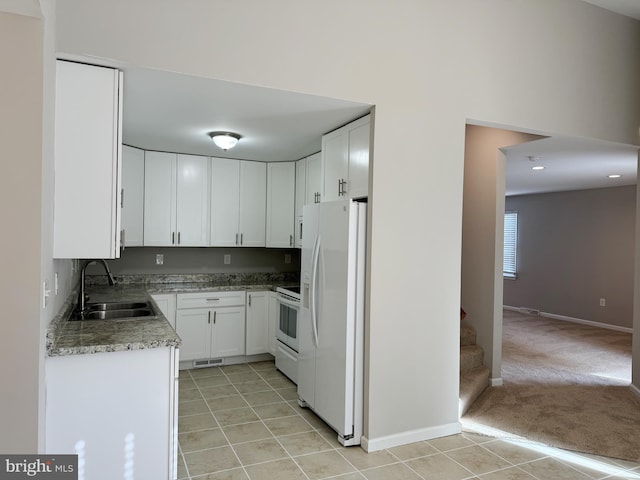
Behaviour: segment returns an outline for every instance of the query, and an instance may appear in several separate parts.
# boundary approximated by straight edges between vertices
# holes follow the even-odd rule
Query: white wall
[[[295,0],[237,1],[66,0],[58,3],[58,51],[100,57],[137,65],[375,104],[376,109],[371,212],[371,266],[370,270],[368,414],[366,434],[373,449],[456,430],[458,417],[458,354],[464,140],[467,118],[517,127],[526,131],[546,131],[631,143],[638,142],[640,77],[637,54],[640,37],[639,23],[576,0],[467,0],[445,1],[328,0],[301,2]]]

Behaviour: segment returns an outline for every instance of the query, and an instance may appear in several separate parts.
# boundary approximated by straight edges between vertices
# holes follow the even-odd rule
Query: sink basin
[[[94,320],[105,320],[131,318],[141,317],[156,316],[154,310],[148,302],[138,301],[140,302],[111,302],[87,304],[83,317],[75,311],[69,319],[71,321]]]
[[[97,303],[87,304],[86,308],[88,312],[99,311],[124,310],[139,309],[149,309],[150,307],[147,302],[110,302],[108,303]]]
[[[145,308],[138,308],[136,309],[106,310],[99,310],[86,312],[83,320],[102,320],[126,318],[152,316],[153,314],[152,310]]]

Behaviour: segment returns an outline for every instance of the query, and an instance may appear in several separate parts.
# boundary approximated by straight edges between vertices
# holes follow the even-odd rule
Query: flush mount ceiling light
[[[614,179],[620,178],[623,176],[620,174],[612,174],[607,176],[609,177],[607,178]]]
[[[538,171],[543,170],[546,168],[543,166],[535,166],[531,168],[533,169],[532,170]]]
[[[217,131],[208,133],[208,134],[216,145],[220,148],[225,151],[234,147],[238,142],[241,137],[239,134],[229,132]]]

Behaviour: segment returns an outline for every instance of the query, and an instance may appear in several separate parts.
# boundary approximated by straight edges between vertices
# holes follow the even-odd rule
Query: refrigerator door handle
[[[314,345],[318,348],[318,336],[317,321],[316,302],[317,276],[320,247],[320,237],[318,236],[315,241],[312,256],[312,269],[311,274],[310,297],[310,311],[312,331],[313,333]]]

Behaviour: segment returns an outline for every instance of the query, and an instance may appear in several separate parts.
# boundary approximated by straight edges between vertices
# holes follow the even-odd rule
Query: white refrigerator
[[[298,395],[300,405],[311,409],[338,433],[338,439],[342,445],[360,445],[363,425],[365,255],[367,203],[345,200],[304,206],[301,271],[301,300],[299,326]]]

